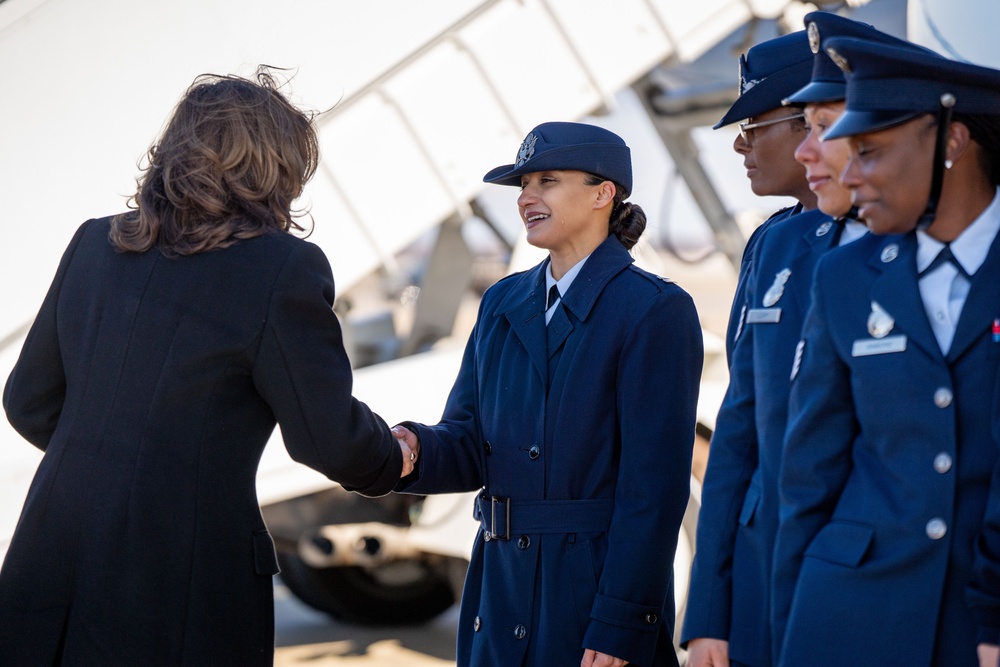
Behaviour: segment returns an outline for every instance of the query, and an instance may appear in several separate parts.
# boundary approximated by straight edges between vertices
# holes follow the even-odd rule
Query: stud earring
[[[953,161],[949,159],[946,159],[944,163],[945,168],[950,170],[953,166]]]

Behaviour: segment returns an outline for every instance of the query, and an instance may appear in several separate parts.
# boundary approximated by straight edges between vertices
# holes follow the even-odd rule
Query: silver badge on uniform
[[[818,238],[824,236],[833,228],[833,222],[828,221],[821,224],[816,230],[815,234]]]
[[[821,41],[817,24],[814,21],[809,23],[807,30],[808,39],[810,48],[813,54],[819,53]]]
[[[529,133],[525,138],[519,149],[515,165],[517,167],[521,166],[533,156],[535,149],[535,145],[537,141],[537,137],[533,133]]]
[[[898,244],[892,243],[885,246],[882,250],[880,259],[883,263],[887,263],[891,262],[897,258],[899,252],[899,248]]]
[[[764,295],[762,302],[765,307],[769,307],[773,306],[779,301],[783,294],[785,285],[791,274],[790,269],[786,268],[775,274],[775,280]]]
[[[869,333],[873,338],[880,339],[886,337],[893,329],[895,322],[893,317],[876,302],[872,300],[871,305],[872,310],[867,321],[867,329]]]

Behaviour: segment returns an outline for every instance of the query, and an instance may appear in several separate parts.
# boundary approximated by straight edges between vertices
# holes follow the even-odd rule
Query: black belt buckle
[[[490,535],[491,539],[506,540],[510,540],[510,497],[492,496],[491,501]],[[498,532],[498,507],[503,528],[503,532]]]

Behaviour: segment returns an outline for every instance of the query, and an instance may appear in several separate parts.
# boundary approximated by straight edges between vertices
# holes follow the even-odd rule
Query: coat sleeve
[[[404,423],[417,434],[420,441],[420,455],[414,472],[402,480],[396,490],[401,492],[425,494],[466,492],[480,489],[484,484],[481,455],[481,430],[478,414],[477,344],[484,306],[481,302],[477,322],[467,343],[458,375],[448,398],[441,421],[437,425],[429,426],[412,422]]]
[[[843,288],[837,276],[825,270],[829,265],[825,258],[818,263],[810,309],[806,316],[793,373],[789,407],[789,418],[783,450],[779,478],[779,525],[776,537],[772,577],[772,601],[771,622],[775,658],[780,657],[805,551],[822,527],[828,523],[850,474],[853,444],[859,430],[854,410],[849,368],[839,354],[829,333],[824,288]]]
[[[730,381],[716,421],[702,491],[702,502],[699,514],[697,542],[682,636],[682,645],[696,638],[729,639],[732,607],[732,567],[739,520],[750,482],[759,461],[756,421],[753,326],[746,327],[736,342],[730,362]],[[755,303],[756,271],[751,268],[747,281],[745,304]]]
[[[402,468],[402,453],[387,424],[364,404],[352,396],[352,371],[343,345],[341,328],[332,307],[334,302],[334,285],[329,263],[320,248],[305,242],[296,245],[278,276],[274,287],[253,369],[253,379],[258,392],[270,406],[280,427],[284,445],[293,459],[319,471],[348,489],[375,496],[389,493],[398,481]]]
[[[671,642],[674,618],[660,618],[661,611],[673,609],[672,566],[680,527],[689,498],[691,463],[700,377],[703,363],[703,342],[698,317],[690,297],[677,287],[657,294],[621,352],[619,362],[617,408],[620,427],[621,451],[608,548],[583,646],[641,665],[651,664],[663,631]]]
[[[33,445],[44,451],[56,428],[66,395],[66,382],[57,329],[57,308],[60,291],[70,264],[84,234],[92,221],[88,221],[80,226],[63,255],[52,283],[26,338],[18,360],[7,381],[3,397],[3,404],[8,419],[14,429]]]

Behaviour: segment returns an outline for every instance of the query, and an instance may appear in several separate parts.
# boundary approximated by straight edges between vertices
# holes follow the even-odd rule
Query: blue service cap
[[[824,140],[887,129],[927,113],[936,113],[944,106],[951,106],[953,113],[1000,115],[1000,71],[985,67],[951,60],[934,53],[844,37],[831,39],[825,47],[830,57],[847,75],[847,94],[845,111],[823,136]]]
[[[753,117],[782,106],[782,100],[809,83],[813,59],[806,32],[802,30],[757,44],[740,57],[740,95],[714,129]]]
[[[887,34],[876,29],[871,25],[846,18],[834,13],[823,11],[816,11],[808,13],[804,18],[810,49],[814,55],[812,74],[810,83],[783,101],[785,105],[803,105],[813,103],[840,102],[846,99],[846,81],[844,72],[831,59],[824,49],[830,39],[838,37],[852,37],[922,51],[933,54],[930,50]]]
[[[631,192],[632,186],[632,175],[630,150],[621,137],[611,131],[589,124],[566,122],[548,122],[537,126],[529,132],[520,146],[515,163],[497,167],[489,171],[483,178],[484,182],[504,185],[521,186],[521,175],[550,170],[575,170],[587,172],[611,181]]]

